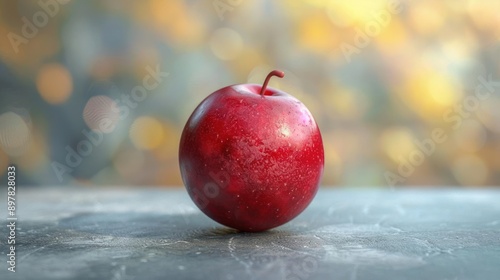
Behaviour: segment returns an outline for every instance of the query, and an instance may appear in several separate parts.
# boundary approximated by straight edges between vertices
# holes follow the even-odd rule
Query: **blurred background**
[[[211,92],[228,85],[242,83],[262,83],[269,70],[280,69],[286,73],[285,79],[271,79],[270,85],[290,93],[305,103],[315,117],[322,132],[325,150],[325,169],[322,186],[483,186],[500,184],[500,2],[487,0],[412,1],[360,0],[298,0],[294,1],[200,0],[95,0],[91,1],[63,0],[15,1],[0,0],[0,175],[5,183],[7,164],[17,165],[18,184],[35,185],[76,184],[141,186],[146,185],[182,186],[176,153],[183,125],[198,103]]]

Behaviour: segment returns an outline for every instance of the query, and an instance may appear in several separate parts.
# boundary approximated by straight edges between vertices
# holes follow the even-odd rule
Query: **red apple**
[[[249,84],[232,85],[218,90],[202,101],[189,118],[184,128],[180,142],[179,161],[183,181],[191,198],[204,213],[214,220],[226,226],[243,231],[255,232],[267,230],[282,225],[297,216],[310,204],[318,189],[324,166],[324,153],[322,139],[318,126],[306,106],[294,97],[282,91],[266,87],[271,76],[284,77],[284,72],[274,70],[268,75],[263,85]]]

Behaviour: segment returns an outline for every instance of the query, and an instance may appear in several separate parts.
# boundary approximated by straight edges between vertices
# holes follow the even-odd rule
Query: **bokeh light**
[[[24,119],[19,115],[13,112],[8,112],[0,115],[0,145],[3,151],[8,155],[16,157],[22,155],[26,150],[31,140],[31,134],[30,129],[28,125]]]
[[[158,147],[163,141],[165,136],[162,125],[158,120],[152,117],[147,116],[143,116],[138,118],[133,122],[131,126],[129,135],[132,142],[137,149],[144,150],[151,150]]]
[[[99,96],[94,96],[89,99],[83,111],[83,118],[88,127],[94,130],[100,131],[104,133],[111,133],[115,128],[119,120],[120,114],[120,110],[116,102],[110,98],[102,95],[97,95]]]
[[[68,99],[71,94],[73,90],[73,83],[71,75],[67,69],[63,65],[55,63],[50,63],[52,64],[47,64],[41,67],[37,75],[36,82],[37,88],[42,98],[47,102],[51,104],[60,104],[64,102]]]
[[[416,149],[416,147],[413,141],[415,138],[411,131],[404,127],[394,127],[388,129],[383,132],[380,138],[380,144],[381,148],[389,158],[395,162],[400,162],[402,157],[407,157],[410,153]]]

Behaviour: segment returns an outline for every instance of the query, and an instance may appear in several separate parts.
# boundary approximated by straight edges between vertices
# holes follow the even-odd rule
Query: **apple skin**
[[[246,84],[229,86],[214,92],[201,102],[187,121],[180,140],[179,161],[182,178],[190,196],[201,211],[220,224],[243,231],[250,232],[264,231],[284,224],[299,215],[310,203],[317,192],[324,168],[324,151],[320,131],[313,117],[305,105],[291,95],[277,89],[267,88],[267,79],[265,85]],[[262,87],[266,88],[261,96],[260,92]]]

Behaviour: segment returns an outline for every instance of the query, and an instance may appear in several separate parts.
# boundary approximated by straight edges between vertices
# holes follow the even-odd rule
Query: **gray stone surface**
[[[467,279],[500,280],[500,191],[447,189],[443,190],[321,190],[309,208],[300,216],[286,225],[267,232],[254,234],[240,233],[217,224],[202,214],[192,203],[184,190],[154,189],[34,188],[20,190],[18,194],[17,273],[7,272],[6,226],[0,227],[1,257],[0,279],[238,279],[437,279]],[[2,213],[5,213],[5,192],[2,192]]]

